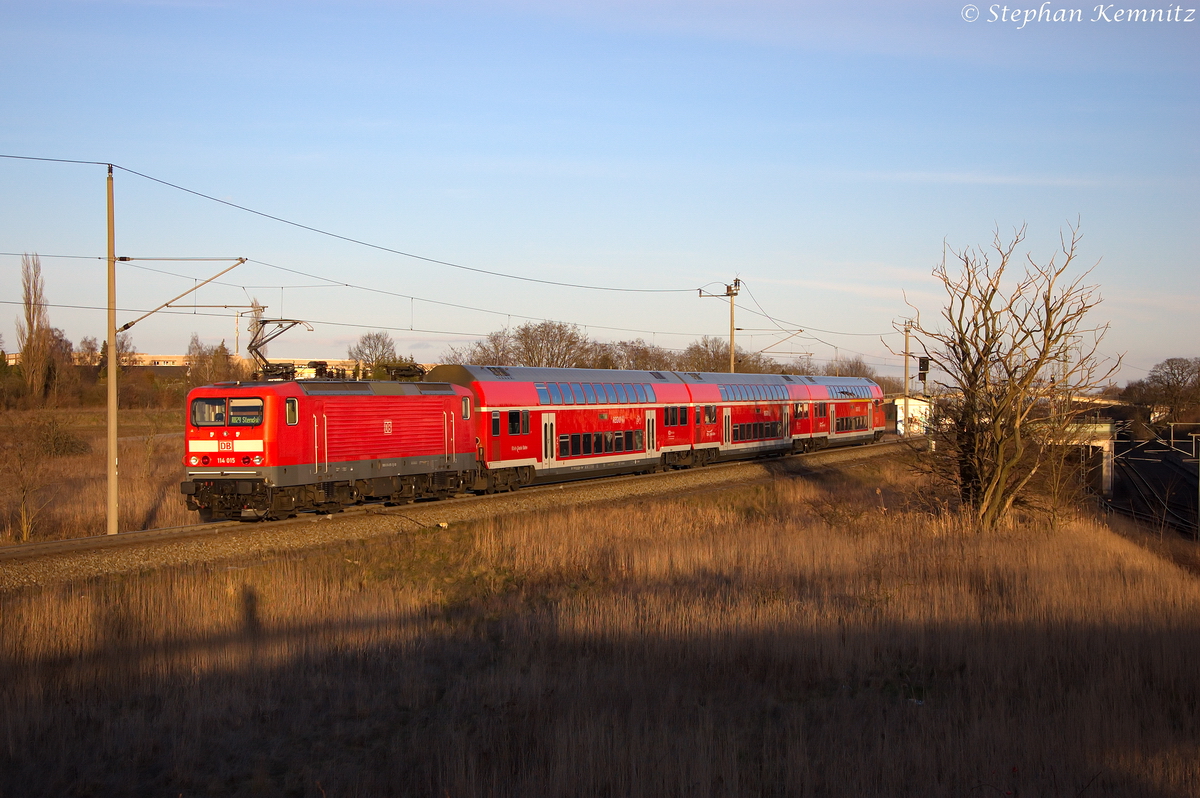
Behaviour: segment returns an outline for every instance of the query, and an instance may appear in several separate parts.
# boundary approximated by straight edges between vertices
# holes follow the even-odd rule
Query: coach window
[[[288,398],[285,403],[286,413],[286,421],[287,425],[296,425],[298,422],[298,400],[295,398]]]
[[[549,394],[554,405],[559,405],[563,403],[561,394],[556,384],[554,383],[548,383],[546,387]]]
[[[604,442],[603,451],[606,453],[614,453],[614,434],[611,432],[603,433],[604,437]]]
[[[597,404],[597,397],[592,384],[586,383],[582,385],[584,392],[587,404]]]
[[[570,405],[574,404],[574,400],[570,385],[567,383],[559,383],[558,386],[562,395],[564,404]]]
[[[624,432],[625,451],[635,451],[634,442],[634,431],[628,430]]]
[[[521,434],[530,434],[530,411],[524,409],[521,413]]]
[[[571,383],[571,388],[576,404],[586,404],[586,398],[582,387],[580,383]]]
[[[558,441],[558,450],[559,448],[558,457],[563,458],[568,457],[570,452],[570,435],[560,435]]]
[[[519,435],[521,428],[521,416],[520,411],[514,411],[508,411],[508,435]]]
[[[655,392],[653,386],[649,384],[645,384],[644,388],[649,402],[654,403],[657,401]]]
[[[668,427],[675,426],[677,421],[677,408],[673,407],[664,407],[664,417],[663,426]]]
[[[462,418],[465,420],[471,418],[471,401],[470,397],[462,397]]]
[[[633,431],[633,450],[640,451],[644,450],[644,430]]]
[[[614,433],[614,453],[624,453],[624,437],[622,433],[618,431],[619,432]]]
[[[614,385],[618,403],[623,404],[627,403],[626,393],[623,385],[618,383]]]
[[[229,403],[229,426],[257,426],[261,424],[263,419],[263,400],[259,398],[230,398]]]
[[[582,433],[582,454],[589,455],[592,453],[592,445],[593,437],[591,433]]]
[[[500,411],[493,411],[491,418],[491,433],[493,437],[499,437],[500,433]]]
[[[680,419],[680,424],[684,426],[688,425],[688,412],[689,408],[687,406],[679,407]]]
[[[633,402],[636,396],[636,402],[641,403],[647,403],[647,398],[644,389],[641,384],[626,385],[628,395],[629,395]]]
[[[581,454],[581,434],[570,434],[570,452],[572,456],[577,456]]]
[[[593,445],[594,453],[601,454],[604,452],[604,433],[600,432],[593,433]]]
[[[535,383],[535,389],[539,399],[539,403],[543,405],[551,404],[552,401],[547,386],[543,383]]]

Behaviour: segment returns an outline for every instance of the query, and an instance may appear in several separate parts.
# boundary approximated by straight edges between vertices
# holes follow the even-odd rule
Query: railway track
[[[143,570],[176,564],[202,563],[272,551],[312,548],[337,542],[420,529],[503,514],[667,494],[673,495],[773,478],[781,473],[803,476],[878,457],[900,454],[911,444],[902,440],[826,450],[780,458],[722,463],[700,468],[569,482],[524,488],[511,493],[460,496],[451,499],[388,507],[381,504],[356,505],[334,515],[304,514],[288,520],[250,523],[234,521],[125,532],[115,535],[26,543],[0,547],[0,590],[129,570]],[[78,566],[55,576],[61,569],[50,564],[69,561]]]

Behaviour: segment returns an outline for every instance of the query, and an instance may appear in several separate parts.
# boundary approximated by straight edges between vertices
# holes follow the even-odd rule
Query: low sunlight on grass
[[[673,500],[575,508],[398,535],[278,560],[155,572],[0,597],[0,794],[501,795],[1189,796],[1200,790],[1200,587],[1185,573],[1088,519],[977,535],[953,515],[911,511],[920,489],[900,466],[884,463],[814,482],[794,480]]]

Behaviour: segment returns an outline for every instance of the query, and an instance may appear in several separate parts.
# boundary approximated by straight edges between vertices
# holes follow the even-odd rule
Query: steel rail
[[[235,520],[107,534],[59,540],[30,542],[0,546],[0,562],[21,560],[137,546],[172,543],[237,531],[244,532],[254,529],[270,529],[285,525],[308,522],[324,513],[305,512],[293,518],[274,521],[247,522]],[[716,470],[754,464],[788,461],[810,462],[814,465],[869,459],[908,449],[921,439],[909,439],[854,446],[844,446],[785,456],[726,461],[705,466],[705,470]],[[608,477],[595,477],[519,488],[519,494],[533,494],[603,481],[609,484],[669,477],[673,474],[685,473],[689,469],[669,470],[645,474],[632,474]],[[341,518],[365,513],[402,516],[410,504],[388,506],[379,501],[346,507],[336,514]],[[494,494],[458,495],[445,500],[456,503],[486,501],[514,495],[508,491]],[[440,500],[429,500],[418,504],[436,504]]]

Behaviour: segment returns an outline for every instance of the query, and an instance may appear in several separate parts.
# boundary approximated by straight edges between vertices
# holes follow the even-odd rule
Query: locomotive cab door
[[[538,465],[538,469],[547,469],[553,467],[555,463],[556,444],[555,421],[555,413],[543,412],[541,416],[542,438],[542,452]]]
[[[328,432],[328,422],[324,401],[317,400],[312,403],[312,474],[317,475],[329,473]]]

